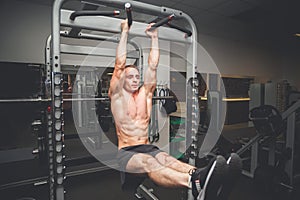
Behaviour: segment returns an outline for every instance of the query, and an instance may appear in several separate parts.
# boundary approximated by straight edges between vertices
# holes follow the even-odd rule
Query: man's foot
[[[204,169],[198,169],[193,172],[192,175],[191,182],[192,180],[192,192],[194,197],[198,200],[216,200],[219,193],[219,191],[222,185],[222,181],[228,171],[228,166],[224,157],[222,156],[217,156],[216,159],[212,160]]]
[[[238,179],[241,175],[242,169],[242,161],[238,154],[234,153],[231,153],[230,157],[228,158],[226,162],[228,166],[228,172],[224,181],[224,183],[222,187],[222,189],[218,197],[218,200],[224,200],[228,199],[229,196]]]
[[[242,161],[239,155],[235,153],[231,153],[230,157],[228,158],[227,163],[229,166],[229,173],[233,176],[237,177],[241,175],[242,169]]]

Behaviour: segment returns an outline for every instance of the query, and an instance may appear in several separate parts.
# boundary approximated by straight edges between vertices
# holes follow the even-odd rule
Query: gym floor
[[[81,200],[87,198],[90,200],[97,200],[100,198],[112,200],[130,200],[134,199],[132,196],[121,191],[120,186],[120,179],[119,172],[112,170],[108,171],[95,174],[90,174],[83,177],[79,177],[73,178],[67,181],[68,183],[66,187],[67,191],[67,199],[77,200]],[[238,200],[242,199],[247,200],[261,200],[265,199],[260,193],[255,190],[252,180],[245,177],[242,177],[236,185],[229,199],[230,200]],[[153,188],[155,194],[158,198],[163,200],[165,199],[180,200],[185,199],[184,196],[187,192],[183,189],[168,189],[155,186],[152,182],[146,180],[145,185],[149,188]]]
[[[79,200],[85,200],[83,199],[94,200],[104,199],[111,200],[131,200],[135,198],[133,196],[124,192],[120,188],[120,179],[119,172],[114,170],[110,170],[106,171],[100,172],[90,174],[73,177],[68,178],[65,182],[66,195],[66,199]],[[1,199],[6,200],[15,200],[22,197],[32,197],[38,200],[49,200],[48,197],[47,185],[42,186],[28,186],[24,187],[16,188],[12,190],[6,190],[5,192],[1,192]],[[266,200],[266,197],[256,190],[253,184],[253,180],[245,177],[242,177],[236,185],[228,200],[254,200],[252,199],[261,200]],[[181,200],[185,199],[186,191],[185,189],[173,189],[158,187],[148,180],[143,183],[149,188],[153,188],[155,195],[160,199],[165,200],[169,199],[176,200]]]

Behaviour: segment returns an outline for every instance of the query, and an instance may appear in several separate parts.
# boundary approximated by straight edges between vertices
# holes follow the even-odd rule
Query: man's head
[[[138,68],[134,65],[126,65],[125,68],[125,74],[124,89],[128,92],[133,93],[139,89],[140,79],[140,73]]]

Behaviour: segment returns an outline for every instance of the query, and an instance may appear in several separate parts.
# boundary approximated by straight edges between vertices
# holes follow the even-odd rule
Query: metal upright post
[[[294,160],[295,138],[295,134],[296,116],[296,112],[294,112],[288,116],[287,119],[287,127],[286,144],[286,148],[292,149],[291,150],[291,158],[287,161],[286,165],[285,170],[289,176],[290,180],[290,185],[293,185],[294,173]]]
[[[48,141],[47,145],[48,159],[49,179],[48,177],[49,187],[49,198],[50,200],[54,200],[55,199],[54,190],[54,167],[53,162],[54,164],[53,153],[54,149],[53,144],[53,126],[52,113],[51,104],[48,104],[46,113],[47,129],[47,137]],[[51,63],[51,37],[50,35],[47,39],[45,53],[45,65],[46,69],[45,88],[45,98],[50,99],[51,99],[52,87],[51,70],[52,72]]]
[[[290,185],[294,186],[293,185],[294,177],[294,164],[295,144],[295,138],[296,118],[296,113],[300,106],[300,100],[299,100],[291,106],[284,112],[282,114],[282,118],[283,120],[287,119],[286,141],[286,148],[292,149],[291,150],[291,156],[290,160],[288,160],[285,166],[285,170],[289,176],[290,180]]]
[[[188,21],[192,29],[192,37],[191,35],[192,42],[189,46],[187,53],[187,60],[186,81],[187,79],[186,87],[187,85],[186,92],[186,121],[185,125],[186,139],[186,143],[187,147],[190,147],[189,164],[195,166],[196,161],[195,160],[198,155],[199,146],[197,146],[198,140],[197,136],[199,123],[200,119],[199,105],[198,100],[199,102],[198,87],[199,83],[197,77],[197,44],[198,46],[197,39],[197,30],[195,25],[193,21],[189,16],[182,12],[182,17]],[[189,189],[187,195],[187,200],[194,200],[191,189]],[[189,91],[189,86],[191,86],[191,91]],[[189,79],[191,81],[189,84]]]
[[[55,200],[64,200],[64,186],[65,172],[64,159],[65,157],[63,148],[64,150],[63,117],[63,111],[62,82],[62,78],[60,56],[60,12],[64,0],[56,0],[53,5],[52,16],[52,53],[52,75],[51,79],[52,89],[52,103],[51,108],[52,136],[51,136],[53,148],[51,155],[53,163],[52,164],[53,169],[50,169],[50,173],[53,173],[52,178],[50,185],[51,185],[50,191],[51,197]]]

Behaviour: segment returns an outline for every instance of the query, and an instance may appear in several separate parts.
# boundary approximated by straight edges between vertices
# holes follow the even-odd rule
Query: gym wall
[[[10,0],[5,0],[1,2],[0,13],[0,24],[2,28],[0,34],[0,61],[14,62],[35,63],[44,63],[44,51],[46,40],[50,33],[51,23],[51,7],[47,6],[39,5],[31,3],[26,1]]]

